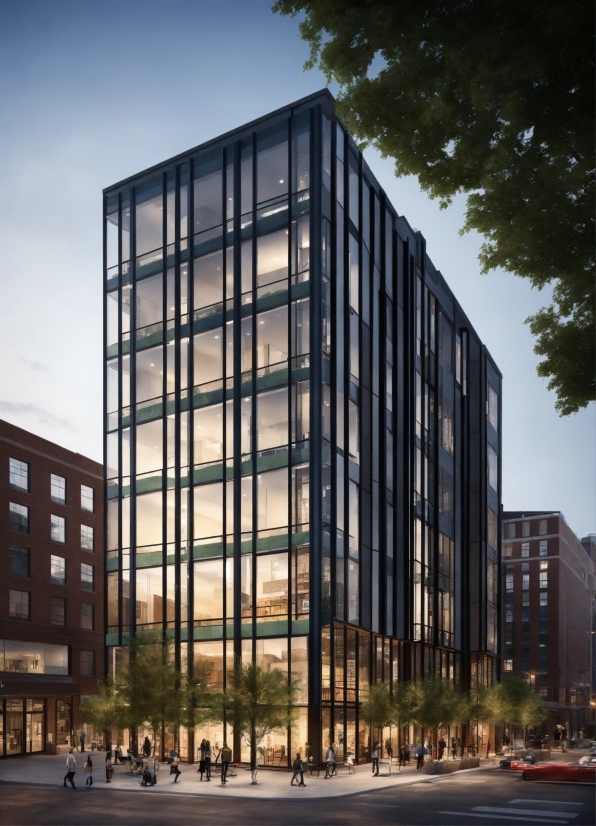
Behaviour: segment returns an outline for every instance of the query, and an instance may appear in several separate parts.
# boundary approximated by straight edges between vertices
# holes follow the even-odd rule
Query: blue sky
[[[297,34],[297,21],[271,14],[269,0],[167,0],[100,0],[33,0],[4,0],[0,5],[0,104],[2,113],[0,167],[3,196],[0,200],[0,242],[3,252],[0,315],[0,417],[101,461],[102,381],[101,324],[102,300],[101,243],[102,188],[325,86],[322,74],[301,69],[309,51]],[[472,233],[460,238],[464,198],[444,212],[424,195],[413,179],[394,179],[391,162],[368,150],[364,155],[397,210],[426,236],[428,253],[447,280],[504,374],[503,502],[506,509],[562,509],[572,529],[582,536],[596,529],[595,408],[563,420],[554,412],[554,396],[534,373],[537,361],[524,319],[549,300],[547,294],[532,291],[526,281],[499,271],[480,277],[477,256],[482,238]]]

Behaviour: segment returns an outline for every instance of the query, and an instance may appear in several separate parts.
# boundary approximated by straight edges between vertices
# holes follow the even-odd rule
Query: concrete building
[[[562,512],[503,512],[504,642],[504,673],[512,673],[525,678],[545,700],[550,716],[542,726],[551,739],[555,725],[565,726],[569,736],[584,726],[593,727],[594,716],[589,703],[594,692],[594,612],[596,593],[595,567],[591,552],[594,543],[590,537],[580,541],[568,525]]]
[[[285,765],[293,752],[321,755],[329,742],[360,760],[369,760],[371,735],[358,710],[371,682],[421,679],[437,673],[465,688],[496,679],[499,666],[499,626],[501,446],[501,374],[442,276],[426,253],[424,237],[397,213],[334,112],[334,99],[325,91],[288,106],[119,183],[104,191],[108,650],[109,670],[116,671],[129,635],[141,629],[161,629],[174,640],[177,663],[191,674],[197,660],[210,663],[212,688],[225,688],[235,663],[255,661],[302,681],[296,729],[271,735],[263,747],[263,763]],[[193,732],[180,731],[182,756],[193,759]],[[222,726],[199,733],[221,743]],[[248,751],[237,739],[234,757],[246,759]],[[397,744],[395,730],[382,735]]]
[[[0,420],[0,571],[4,584],[0,590],[0,756],[50,751],[75,739],[82,728],[79,717],[80,697],[96,692],[96,681],[104,676],[104,595],[103,466],[6,422]]]

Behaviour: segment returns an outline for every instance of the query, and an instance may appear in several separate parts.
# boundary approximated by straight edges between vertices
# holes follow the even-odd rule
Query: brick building
[[[589,538],[580,541],[570,528],[561,512],[504,512],[503,517],[504,637],[504,671],[526,678],[544,698],[550,716],[543,726],[543,732],[551,735],[556,724],[564,725],[570,734],[591,723],[590,701],[594,683],[593,644],[595,592],[595,569]]]
[[[104,585],[103,478],[102,465],[6,422],[0,420],[0,577],[3,583],[0,587],[0,756],[47,751],[64,744],[81,728],[79,716],[80,697],[95,692],[97,679],[103,678]]]

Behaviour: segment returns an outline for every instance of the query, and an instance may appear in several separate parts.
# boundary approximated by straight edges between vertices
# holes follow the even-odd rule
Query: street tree
[[[93,695],[83,698],[81,702],[81,712],[83,721],[87,724],[93,725],[98,732],[109,733],[114,729],[121,730],[128,726],[128,708],[112,678],[108,677],[103,681],[97,681],[98,692]]]
[[[384,683],[379,682],[370,686],[367,696],[361,706],[360,717],[370,726],[377,729],[381,729],[394,724],[398,731],[398,751],[401,744],[401,727],[414,721],[413,715],[416,701],[415,693],[412,684],[408,682],[401,682],[394,685],[393,694],[389,692],[389,687]]]
[[[508,676],[487,690],[483,699],[483,704],[487,721],[497,724],[514,725],[522,728],[525,736],[528,728],[540,724],[548,715],[542,698],[536,694],[529,684],[520,677]]]
[[[414,696],[413,720],[425,729],[431,729],[433,736],[433,748],[436,748],[437,733],[440,727],[446,725],[462,725],[470,719],[470,702],[468,696],[458,691],[454,686],[452,682],[439,676],[435,676],[430,679],[415,684],[413,688]]]
[[[535,353],[541,358],[537,371],[557,394],[556,408],[562,416],[577,412],[596,397],[596,369],[594,236],[594,5],[588,0],[529,0],[521,3],[497,0],[278,0],[272,10],[285,15],[301,15],[299,34],[310,46],[310,58],[305,68],[320,67],[328,81],[339,84],[338,112],[361,146],[371,145],[395,161],[396,175],[416,175],[421,188],[445,208],[458,193],[467,194],[467,208],[462,232],[477,230],[485,239],[479,258],[483,273],[498,267],[527,279],[534,288],[552,287],[551,303],[526,320],[535,338]]]
[[[295,680],[288,684],[287,675],[278,669],[272,668],[266,671],[254,663],[236,666],[232,680],[232,684],[224,694],[218,694],[214,698],[212,715],[217,719],[230,721],[236,734],[244,736],[250,748],[250,760],[252,783],[257,784],[257,749],[266,736],[277,729],[286,729],[294,723],[298,713],[295,705],[298,695],[299,681]]]

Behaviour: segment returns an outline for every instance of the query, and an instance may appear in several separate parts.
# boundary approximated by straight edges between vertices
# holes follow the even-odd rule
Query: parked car
[[[522,770],[528,766],[536,765],[537,761],[533,755],[526,755],[522,757],[509,757],[500,761],[500,767],[505,769],[514,770]]]
[[[540,735],[529,735],[526,744],[526,748],[541,749],[546,746],[548,738]]]
[[[524,780],[533,781],[582,782],[594,783],[596,779],[596,764],[592,765],[564,764],[543,763],[535,766],[528,767],[523,770],[522,776]]]

